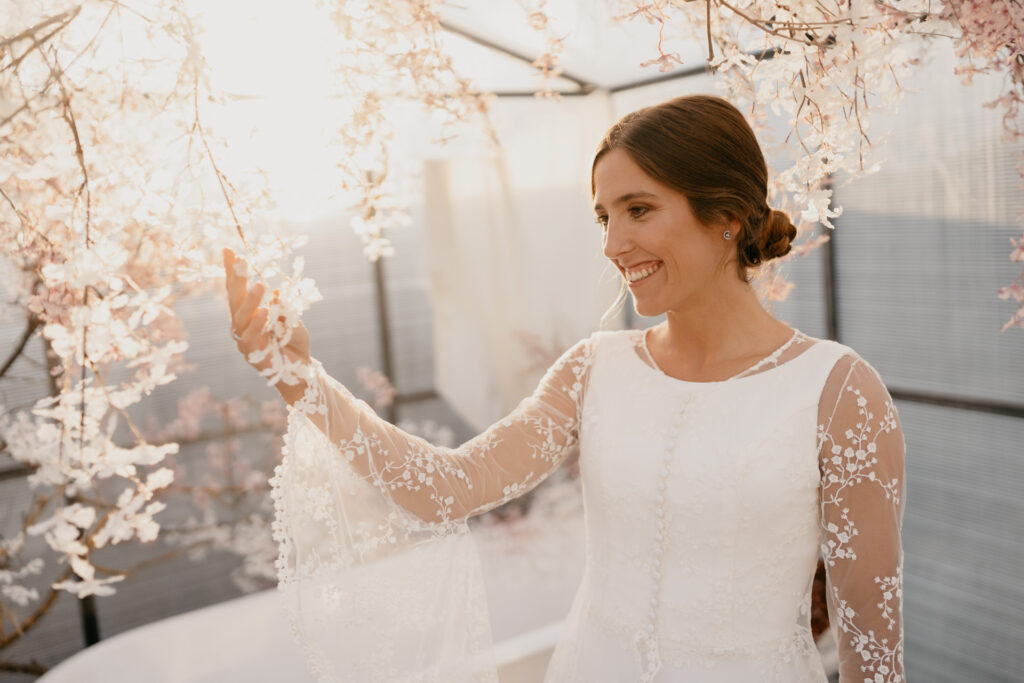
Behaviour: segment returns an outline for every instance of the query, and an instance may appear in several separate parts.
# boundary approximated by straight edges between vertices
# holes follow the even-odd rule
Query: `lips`
[[[657,260],[650,260],[648,261],[640,262],[627,266],[623,266],[623,270],[626,271],[626,275],[635,271],[661,263],[661,261]]]
[[[625,275],[627,282],[631,285],[642,283],[658,272],[661,268],[663,262],[657,261],[649,261],[628,268]],[[645,276],[635,280],[631,278],[633,274],[646,271],[653,269],[653,272],[648,272]]]

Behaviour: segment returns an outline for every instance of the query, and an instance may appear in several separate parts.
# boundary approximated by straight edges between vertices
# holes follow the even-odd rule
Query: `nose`
[[[609,217],[602,236],[603,248],[603,253],[609,260],[616,261],[621,254],[628,250],[629,240],[625,230],[618,229],[614,220]]]

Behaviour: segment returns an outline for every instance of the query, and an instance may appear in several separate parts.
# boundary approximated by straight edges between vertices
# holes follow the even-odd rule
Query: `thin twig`
[[[79,6],[48,18],[26,29],[20,33],[6,39],[0,40],[0,49],[4,49],[8,46],[34,35],[35,33],[51,24],[63,21],[62,27],[68,23],[65,19],[69,21],[75,17],[81,9],[81,4]]]
[[[823,46],[818,40],[809,40],[786,34],[768,27],[768,21],[751,16],[724,0],[716,0],[720,4],[764,32],[783,39],[806,45]],[[824,22],[778,22],[778,25],[790,31],[799,32],[808,32],[817,27],[846,23],[852,24],[852,19],[846,18]]]
[[[15,347],[2,366],[0,366],[0,378],[2,378],[18,358],[24,350],[30,338],[40,324],[39,318],[34,315],[30,315],[25,328]]]
[[[12,643],[20,638],[35,625],[38,621],[50,608],[57,598],[60,591],[57,589],[51,588],[47,596],[31,615],[19,624],[15,625],[16,631],[9,635],[0,638],[0,651]],[[69,578],[73,571],[68,566],[54,583],[59,583]]]
[[[34,659],[31,662],[26,664],[0,660],[0,671],[5,671],[15,673],[20,673],[40,676],[47,673],[49,669]]]
[[[203,539],[187,545],[173,548],[159,555],[140,561],[126,569],[117,569],[93,563],[96,570],[108,575],[123,575],[128,578],[145,568],[171,559],[197,547],[212,544],[214,539]]]
[[[200,138],[212,166],[235,225],[237,233],[241,239],[244,246],[248,249],[248,244],[226,187],[223,175],[216,163],[215,159],[209,146],[199,118],[198,100],[199,80],[197,75],[195,82],[193,93],[194,115],[194,126],[199,131]]]
[[[710,64],[713,62],[714,58],[711,27],[711,0],[706,0],[706,28],[707,34],[708,56],[708,63]]]
[[[32,45],[19,57],[13,58],[11,62],[3,67],[0,72],[6,71],[9,69],[17,69],[27,56],[35,50],[39,50],[40,54],[43,54],[42,47],[53,37],[67,26],[74,17],[73,15],[70,19],[40,39],[32,35]],[[76,17],[78,9],[73,13]]]

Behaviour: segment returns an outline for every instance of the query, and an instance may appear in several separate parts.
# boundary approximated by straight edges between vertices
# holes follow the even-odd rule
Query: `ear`
[[[734,237],[729,243],[734,245],[735,239],[742,227],[742,222],[737,218],[729,216],[724,216],[716,221],[711,227],[714,229],[714,233],[718,239],[722,239],[722,233],[728,229]]]

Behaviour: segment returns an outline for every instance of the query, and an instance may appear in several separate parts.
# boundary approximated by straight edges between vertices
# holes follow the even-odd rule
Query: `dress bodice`
[[[809,632],[809,597],[819,549],[819,473],[816,432],[819,397],[833,364],[849,348],[828,340],[813,340],[794,358],[749,375],[718,382],[692,382],[670,377],[637,356],[636,330],[597,334],[590,382],[583,406],[580,441],[586,528],[587,567],[578,597],[588,616],[631,644],[639,672],[650,671],[650,681],[662,660],[677,667],[699,662],[709,666],[725,658],[755,655],[767,667],[776,653],[787,658],[796,650],[817,656]],[[569,680],[557,669],[557,659],[548,680]],[[772,680],[770,670],[755,680]]]

